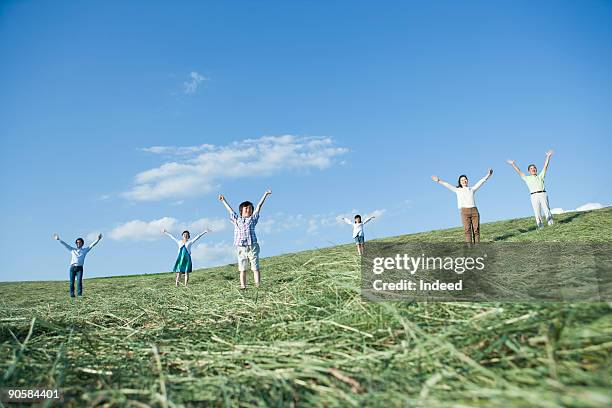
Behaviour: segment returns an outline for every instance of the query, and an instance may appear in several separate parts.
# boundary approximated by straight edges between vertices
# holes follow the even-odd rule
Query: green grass
[[[263,287],[240,293],[235,265],[194,271],[189,287],[174,288],[172,274],[86,279],[84,299],[68,299],[67,282],[0,283],[0,386],[63,388],[66,406],[395,406],[603,407],[612,405],[610,358],[612,347],[612,303],[372,303],[361,299],[359,261],[352,244],[268,258],[262,261]],[[533,229],[531,217],[482,225],[482,240],[529,241],[612,241],[612,208],[600,210],[556,216],[556,225],[538,232]],[[390,238],[386,240],[444,242],[461,241],[464,233],[457,228]]]

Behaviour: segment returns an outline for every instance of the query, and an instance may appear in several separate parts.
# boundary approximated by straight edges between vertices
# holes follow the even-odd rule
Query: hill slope
[[[362,300],[359,290],[359,260],[352,244],[268,258],[262,261],[263,287],[239,292],[235,265],[195,271],[189,287],[174,288],[172,274],[85,280],[85,298],[72,300],[67,297],[67,282],[0,283],[0,386],[63,388],[68,406],[97,405],[174,406],[219,405],[332,406],[336,405],[447,406],[612,406],[609,356],[612,348],[612,316],[609,303],[373,303]],[[532,218],[483,224],[481,239],[513,241],[612,241],[612,207],[601,210],[557,216],[555,227],[534,231]],[[391,238],[387,240],[462,241],[462,231],[458,228]]]

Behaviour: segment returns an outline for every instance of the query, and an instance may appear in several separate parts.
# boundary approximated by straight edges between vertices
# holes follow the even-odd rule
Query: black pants
[[[82,296],[82,284],[83,270],[83,266],[71,265],[70,270],[70,296],[73,297],[75,296],[75,278],[77,281],[77,292],[78,296]]]

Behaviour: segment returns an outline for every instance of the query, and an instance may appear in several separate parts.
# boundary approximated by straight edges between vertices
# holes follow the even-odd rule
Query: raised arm
[[[269,195],[271,195],[272,192],[269,188],[264,194],[257,205],[257,206],[254,211],[254,214],[258,214],[260,211],[265,201]]]
[[[345,222],[345,223],[349,225],[353,225],[355,223],[353,222],[349,219],[345,217],[340,217],[341,220]]]
[[[493,169],[489,168],[486,176],[484,177],[480,180],[473,186],[472,191],[476,191],[477,190],[490,178],[493,173]]]
[[[550,160],[554,152],[553,150],[550,150],[546,153],[546,157],[542,172],[543,177],[545,175],[549,165]]]
[[[174,243],[180,244],[180,241],[177,239],[164,228],[162,231],[162,233],[166,234],[169,237],[174,241],[176,242]]]
[[[516,172],[522,177],[524,177],[525,176],[523,172],[517,167],[515,161],[513,160],[507,160],[507,163],[511,165]]]
[[[227,202],[224,196],[225,195],[219,195],[218,198],[222,203],[229,213],[231,215],[233,215],[235,212]]]
[[[94,246],[98,244],[98,243],[102,238],[102,234],[99,234],[96,240],[89,245],[89,249],[91,250]]]
[[[53,239],[59,241],[59,243],[63,245],[67,250],[71,251],[77,248],[74,248],[69,245],[62,240],[60,239],[59,235],[55,234],[53,235]]]
[[[209,232],[211,232],[207,229],[192,239],[191,238],[190,242],[194,243],[204,235]]]
[[[444,181],[443,181],[436,176],[431,176],[432,180],[435,182],[444,186],[450,190],[454,192],[458,191],[457,190],[457,188],[448,183]]]
[[[371,216],[367,218],[363,221],[363,224],[365,224],[369,222],[370,221],[375,218],[375,216]]]

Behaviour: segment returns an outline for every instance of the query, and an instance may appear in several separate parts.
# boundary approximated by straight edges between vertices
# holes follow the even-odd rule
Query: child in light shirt
[[[367,218],[362,222],[361,215],[354,215],[354,221],[344,217],[340,218],[347,224],[353,226],[353,237],[355,241],[358,254],[363,255],[365,244],[364,230],[363,226],[367,223],[375,218],[375,216],[371,216]]]
[[[260,249],[255,231],[255,227],[258,222],[261,209],[266,199],[272,193],[271,190],[267,190],[256,207],[249,201],[242,202],[239,206],[239,213],[236,213],[228,203],[223,195],[219,195],[218,199],[222,202],[230,216],[230,220],[234,226],[234,244],[238,261],[238,265],[240,280],[240,290],[246,290],[246,273],[247,263],[249,263],[254,276],[254,281],[257,288],[260,284],[260,278],[259,259]]]

